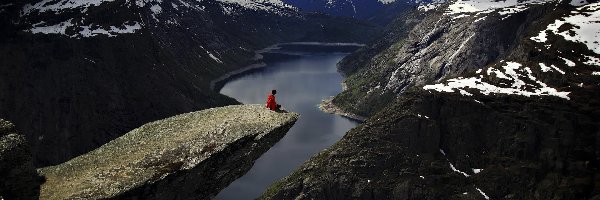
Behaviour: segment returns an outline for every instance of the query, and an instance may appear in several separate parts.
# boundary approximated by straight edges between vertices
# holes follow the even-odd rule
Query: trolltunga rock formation
[[[108,199],[208,199],[214,196],[223,188],[250,169],[254,161],[280,139],[298,119],[299,115],[294,113],[278,113],[265,109],[260,105],[236,105],[183,114],[146,124],[106,144],[95,150],[59,165],[43,168],[38,171],[48,179],[41,187],[40,199],[77,199],[81,198]]]

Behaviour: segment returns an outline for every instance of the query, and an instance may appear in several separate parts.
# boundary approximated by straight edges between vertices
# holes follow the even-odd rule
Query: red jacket
[[[271,110],[275,111],[277,108],[277,104],[275,100],[275,96],[271,94],[268,97],[266,104],[267,105],[265,106]]]

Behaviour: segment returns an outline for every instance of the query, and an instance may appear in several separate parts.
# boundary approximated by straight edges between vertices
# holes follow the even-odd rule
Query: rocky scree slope
[[[261,105],[236,105],[183,114],[146,124],[90,152],[59,165],[43,168],[38,171],[46,178],[46,182],[41,186],[40,199],[104,199],[108,198],[125,199],[210,199],[231,182],[241,176],[250,169],[256,159],[282,138],[298,119],[298,114],[274,112],[266,109]]]
[[[61,0],[0,2],[0,24],[3,28],[0,34],[0,117],[13,121],[31,144],[36,166],[45,166],[59,163],[89,151],[144,123],[182,113],[200,109],[238,103],[209,89],[210,81],[228,72],[253,63],[254,51],[278,42],[299,41],[365,42],[377,31],[377,26],[353,20],[322,15],[300,13],[296,8],[277,0],[259,1],[123,0],[81,1]],[[345,27],[356,27],[349,31]]]
[[[598,43],[600,3],[544,2],[501,9],[520,10],[500,22],[514,17],[538,15],[527,27],[518,26],[521,33],[508,40],[517,40],[504,51],[503,56],[479,67],[469,68],[486,56],[473,53],[456,67],[455,75],[446,75],[435,82],[430,81],[418,86],[407,86],[388,98],[393,101],[380,105],[369,105],[377,102],[365,102],[365,105],[383,107],[362,125],[352,130],[338,143],[314,157],[291,175],[270,187],[263,195],[264,199],[294,198],[299,199],[590,199],[599,198],[598,165],[600,124],[597,120],[600,116],[600,71]],[[392,77],[405,71],[414,71],[395,83],[418,81],[418,77],[432,76],[431,68],[441,69],[422,60],[423,64],[388,70]],[[492,16],[482,16],[477,12],[448,15],[477,23],[492,19],[495,11],[488,11]],[[435,65],[437,51],[415,51],[410,57],[427,57]],[[367,79],[360,79],[363,87],[380,91],[396,84],[381,84],[379,88]],[[458,59],[469,43],[479,32],[462,40],[454,59]],[[397,51],[387,50],[386,55],[403,55],[404,46],[400,46]],[[457,3],[464,4],[469,1],[456,1],[437,8],[446,9]],[[360,68],[351,76],[360,76]],[[375,71],[379,65],[370,65]],[[455,32],[460,35],[469,33]]]

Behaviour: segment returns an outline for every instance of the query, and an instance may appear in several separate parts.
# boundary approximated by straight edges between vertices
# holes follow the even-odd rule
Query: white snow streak
[[[482,194],[486,200],[489,200],[490,199],[481,189],[477,188],[475,189],[478,190],[480,194]]]
[[[449,162],[449,164],[452,170],[456,172],[460,173],[466,177],[467,177],[471,176],[455,168],[453,164]]]
[[[523,68],[521,64],[513,62],[508,62],[503,67],[504,71],[494,68],[489,68],[486,74],[492,76],[492,73],[498,78],[507,80],[512,83],[508,86],[500,84],[496,85],[483,81],[481,77],[460,78],[451,79],[443,83],[423,86],[423,89],[428,90],[434,90],[440,92],[460,92],[461,89],[469,88],[478,90],[481,94],[488,95],[493,93],[496,94],[503,94],[527,96],[555,96],[566,99],[570,99],[567,95],[571,92],[560,92],[553,88],[549,87],[544,83],[540,81],[539,82],[528,67]],[[530,82],[535,82],[535,84],[526,84],[525,81]]]

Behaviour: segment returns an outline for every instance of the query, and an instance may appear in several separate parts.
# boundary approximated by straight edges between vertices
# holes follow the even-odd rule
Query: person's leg
[[[282,113],[287,113],[287,111],[286,110],[282,110],[281,107],[281,105],[277,105],[277,110],[275,111]]]

